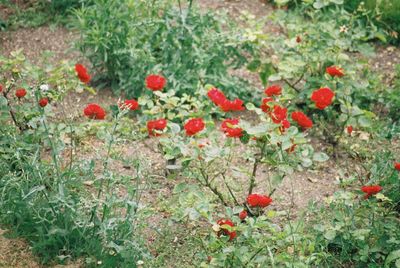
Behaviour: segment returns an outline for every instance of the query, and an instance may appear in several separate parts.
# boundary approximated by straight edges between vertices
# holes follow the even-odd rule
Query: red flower
[[[353,131],[353,127],[350,125],[349,127],[348,125],[346,129],[348,134],[351,135]]]
[[[313,123],[310,118],[309,118],[303,113],[299,111],[295,112],[292,112],[291,116],[293,120],[297,122],[302,128],[307,129],[312,127],[313,125]]]
[[[262,112],[269,113],[271,111],[271,107],[267,104],[270,102],[273,102],[273,98],[267,97],[269,98],[265,98],[262,100],[261,109],[264,111]]]
[[[239,213],[239,217],[242,221],[243,220],[248,216],[248,212],[245,210],[244,210]]]
[[[276,95],[276,96],[281,95],[282,91],[282,90],[281,86],[277,85],[273,85],[269,87],[264,91],[266,95],[270,97]]]
[[[281,123],[280,132],[283,133],[284,133],[286,129],[287,129],[291,126],[290,122],[286,119],[284,119]]]
[[[243,101],[239,99],[234,99],[236,100],[231,101],[227,99],[226,99],[220,104],[220,108],[225,112],[234,111],[241,111],[245,109],[243,105]]]
[[[331,89],[327,88],[321,88],[319,89],[314,91],[311,96],[311,100],[315,102],[317,108],[321,110],[325,109],[328,106],[332,103],[333,98],[335,95],[335,94]]]
[[[243,134],[243,130],[237,126],[239,122],[239,119],[226,119],[222,122],[221,127],[222,131],[224,132],[227,137],[241,137]]]
[[[214,104],[218,105],[222,105],[226,98],[223,92],[216,88],[211,88],[213,89],[209,90],[207,94],[210,99]]]
[[[284,108],[278,105],[275,105],[273,108],[273,110],[270,115],[271,118],[274,123],[279,124],[284,120],[287,118],[287,108]]]
[[[167,125],[167,120],[165,119],[157,119],[159,120],[155,120],[149,121],[147,123],[147,127],[149,136],[160,136],[161,134],[154,131],[154,130],[161,131],[165,129]]]
[[[27,93],[25,89],[21,88],[22,89],[17,89],[15,93],[16,97],[19,98],[19,99],[24,97]]]
[[[38,103],[40,107],[44,107],[47,106],[48,102],[48,99],[46,98],[41,98]]]
[[[92,104],[88,104],[84,110],[84,115],[92,119],[102,120],[105,118],[106,114],[105,110],[97,104],[91,103]]]
[[[302,41],[301,37],[299,36],[296,37],[296,42],[299,43]]]
[[[395,169],[398,171],[400,171],[400,162],[395,162],[394,165]]]
[[[0,83],[0,94],[3,90],[3,87]]]
[[[75,66],[75,70],[80,81],[86,84],[91,80],[91,76],[87,73],[87,69],[81,64],[76,64]]]
[[[269,197],[265,195],[257,194],[250,194],[247,198],[247,203],[252,207],[259,207],[263,208],[271,204],[272,203],[272,199]]]
[[[345,75],[343,69],[336,66],[331,66],[326,68],[326,73],[327,73],[331,76],[333,77],[338,76],[336,77],[341,77]]]
[[[382,189],[382,187],[378,185],[373,185],[369,186],[362,186],[361,189],[365,194],[364,198],[367,199],[371,196],[376,194],[380,192]]]
[[[186,135],[191,136],[192,136],[201,131],[205,128],[205,124],[202,118],[193,118],[195,119],[190,119],[184,126],[184,127],[186,131]]]
[[[233,240],[236,236],[236,231],[230,231],[226,226],[234,227],[234,225],[232,221],[228,219],[221,219],[217,221],[217,224],[220,225],[221,231],[218,232],[218,237],[223,234],[228,236],[231,238],[229,239],[230,241]]]
[[[154,91],[158,91],[162,90],[165,87],[166,83],[166,79],[163,77],[164,76],[151,74],[152,75],[147,76],[146,79],[146,87],[151,90]]]
[[[126,108],[130,107],[128,108],[133,111],[136,110],[140,109],[139,108],[139,105],[137,101],[134,99],[130,99],[132,100],[126,100],[125,99],[124,104]]]

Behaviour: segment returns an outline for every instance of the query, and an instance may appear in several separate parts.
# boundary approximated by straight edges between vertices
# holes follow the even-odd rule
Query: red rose
[[[236,100],[231,101],[227,99],[226,99],[220,104],[220,108],[225,112],[234,111],[241,111],[245,109],[243,105],[243,101],[239,99],[234,99]]]
[[[76,64],[75,66],[75,70],[80,81],[86,84],[91,80],[91,76],[87,73],[87,69],[81,64]]]
[[[373,185],[369,186],[362,186],[361,189],[365,194],[364,198],[367,199],[372,195],[374,195],[378,193],[382,190],[382,187],[378,185]]]
[[[314,102],[315,102],[317,108],[321,110],[325,109],[328,106],[332,103],[333,98],[335,95],[335,94],[331,89],[327,88],[321,88],[319,89],[314,91],[311,96],[311,100]]]
[[[222,122],[221,127],[222,131],[224,132],[227,137],[241,137],[243,134],[243,130],[237,126],[239,122],[239,119],[226,119]]]
[[[105,118],[106,114],[105,110],[97,104],[91,103],[92,104],[88,104],[84,110],[84,115],[91,119],[102,120]]]
[[[272,199],[269,197],[264,195],[258,194],[250,194],[247,198],[247,203],[252,207],[265,207],[271,204],[272,203]]]
[[[269,197],[264,195],[260,195],[259,197],[259,201],[258,206],[262,208],[266,207],[272,203],[272,199]]]
[[[336,66],[331,66],[326,68],[326,74],[327,72],[330,76],[335,77],[335,76],[340,77],[344,76],[344,71],[343,69]]]
[[[234,227],[234,225],[232,221],[228,219],[221,219],[217,221],[217,224],[220,225],[221,231],[218,232],[218,236],[222,235],[223,234],[228,236],[231,238],[229,239],[230,241],[233,240],[236,236],[236,231],[230,231],[226,226]]]
[[[276,95],[276,96],[281,95],[282,91],[282,90],[281,86],[277,85],[273,85],[269,87],[264,91],[266,95],[270,97]]]
[[[205,124],[202,118],[196,118],[188,120],[184,127],[186,131],[186,135],[191,136],[192,136],[203,130],[205,128]]]
[[[349,127],[348,125],[346,129],[348,134],[351,135],[353,131],[353,127],[350,125]]]
[[[147,127],[149,136],[160,136],[161,134],[154,131],[154,130],[161,131],[165,129],[167,125],[167,120],[165,119],[157,119],[159,120],[155,120],[149,121],[147,123]]]
[[[291,126],[290,122],[286,119],[284,119],[283,121],[282,119],[280,130],[281,133],[284,133],[286,129],[287,129]]]
[[[41,98],[38,103],[40,107],[44,107],[47,106],[48,102],[48,99],[46,98]]]
[[[25,89],[21,88],[22,89],[17,89],[15,93],[16,97],[19,98],[19,99],[24,97],[27,93]]]
[[[279,124],[284,120],[287,118],[287,108],[284,108],[278,105],[275,105],[273,108],[273,110],[270,115],[271,118],[274,123]]]
[[[243,220],[248,216],[248,212],[245,210],[244,210],[239,213],[239,217],[242,221]]]
[[[270,102],[273,102],[273,98],[267,97],[269,98],[265,98],[262,100],[261,109],[264,111],[262,112],[269,113],[271,111],[271,107],[267,104]]]
[[[400,162],[395,162],[394,165],[395,169],[398,171],[400,171]]]
[[[165,87],[166,83],[166,79],[163,77],[164,76],[151,74],[152,75],[147,76],[146,79],[146,87],[151,90],[154,91],[158,91],[162,90]]]
[[[207,94],[210,99],[214,104],[218,105],[222,105],[226,98],[223,92],[219,90],[216,88],[211,88],[213,89],[209,90]]]
[[[309,118],[303,113],[299,111],[295,112],[294,111],[291,115],[292,119],[298,123],[302,128],[307,129],[312,127],[313,125],[313,123],[310,118]]]
[[[0,94],[3,90],[3,87],[0,83]]]
[[[126,100],[125,99],[124,104],[126,108],[130,107],[128,108],[133,111],[136,110],[140,109],[139,108],[139,105],[137,101],[134,99],[130,99],[132,100]]]

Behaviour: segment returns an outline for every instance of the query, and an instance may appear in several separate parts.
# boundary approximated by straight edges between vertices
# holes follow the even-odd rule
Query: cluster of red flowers
[[[27,93],[27,91],[25,89],[21,88],[19,89],[17,89],[15,93],[15,96],[19,99],[24,98]]]
[[[146,87],[151,90],[154,91],[158,91],[162,90],[165,86],[167,81],[166,80],[163,76],[159,75],[152,74],[146,77]]]
[[[378,185],[372,185],[370,186],[362,186],[361,189],[365,194],[364,199],[368,199],[369,197],[378,193],[382,190],[382,187]]]
[[[226,98],[225,94],[223,92],[216,88],[211,88],[213,89],[209,90],[207,94],[210,99],[215,105],[219,106],[221,110],[225,112],[236,111],[241,111],[245,109],[243,105],[243,101],[237,98],[232,101]]]
[[[243,136],[243,129],[237,126],[239,123],[239,119],[226,119],[222,122],[221,127],[222,131],[224,132],[227,137],[239,137]]]
[[[304,129],[307,129],[312,127],[313,125],[313,123],[310,118],[307,117],[304,113],[300,111],[295,111],[297,112],[292,112],[291,116],[294,121],[300,126]]]
[[[237,236],[236,231],[232,230],[235,226],[233,222],[231,220],[227,219],[221,219],[217,221],[217,225],[218,224],[220,229],[217,233],[218,237],[222,235],[223,234],[229,236],[229,240],[231,241],[232,240]]]
[[[315,102],[316,107],[321,110],[325,109],[327,106],[331,105],[332,102],[335,95],[335,93],[330,89],[326,87],[327,88],[321,88],[317,90],[316,90],[312,93],[311,100]]]
[[[192,136],[200,132],[205,128],[205,124],[202,118],[195,118],[188,120],[184,126],[185,132],[186,130],[186,135],[191,136]]]
[[[102,120],[105,118],[106,114],[105,110],[100,106],[98,104],[92,103],[90,104],[88,104],[84,110],[84,115],[88,117],[89,118],[97,120]]]
[[[41,98],[38,103],[41,108],[42,106],[42,108],[46,106],[47,106],[48,102],[49,102],[48,99],[49,98]]]
[[[128,108],[133,111],[136,110],[140,109],[139,108],[139,103],[134,99],[130,99],[132,100],[125,100],[124,102],[124,106]]]
[[[259,194],[250,194],[247,198],[247,202],[250,207],[258,207],[262,208],[266,207],[271,204],[273,200],[268,196]]]
[[[394,168],[398,171],[400,171],[400,162],[395,162],[394,164]]]
[[[349,125],[351,126],[347,126],[346,129],[347,132],[350,136],[352,134],[353,130],[353,126]]]
[[[159,136],[162,134],[156,132],[158,131],[162,131],[166,128],[167,124],[167,120],[165,119],[159,119],[157,120],[148,121],[147,123],[147,127],[149,136]],[[157,131],[154,131],[155,130]]]
[[[281,86],[277,85],[273,85],[265,89],[264,93],[269,97],[276,96],[278,96],[282,94],[282,90]]]
[[[86,68],[81,64],[76,64],[75,66],[75,70],[80,81],[86,84],[90,82],[91,78],[91,77],[88,73]]]
[[[331,66],[326,68],[326,73],[333,77],[338,76],[336,77],[341,77],[345,75],[343,69],[336,66]]]

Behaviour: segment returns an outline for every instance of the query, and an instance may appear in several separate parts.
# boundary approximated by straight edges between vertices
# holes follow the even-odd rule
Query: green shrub
[[[98,72],[102,82],[110,83],[116,93],[122,92],[129,96],[138,96],[143,90],[145,77],[151,73],[160,73],[169,78],[167,88],[172,88],[180,95],[187,93],[192,96],[200,85],[209,83],[226,90],[233,95],[249,95],[248,85],[228,74],[228,67],[241,67],[247,61],[243,55],[243,51],[251,51],[251,46],[241,42],[229,23],[223,24],[220,15],[211,13],[201,14],[193,7],[186,9],[178,8],[163,1],[143,1],[135,2],[124,0],[94,0],[92,6],[83,9],[76,12],[79,22],[77,27],[81,34],[78,44],[79,49],[86,55]]]

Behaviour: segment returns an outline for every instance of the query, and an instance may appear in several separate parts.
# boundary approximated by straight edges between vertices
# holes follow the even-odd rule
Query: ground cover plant
[[[57,63],[49,52],[31,62],[23,51],[12,49],[0,57],[0,227],[8,230],[7,236],[25,241],[37,262],[48,268],[56,264],[76,267],[400,267],[400,160],[398,104],[399,80],[398,69],[394,63],[387,74],[370,63],[376,53],[374,40],[384,41],[386,28],[348,11],[341,1],[300,1],[287,8],[280,8],[289,2],[279,1],[278,6],[253,4],[268,11],[268,16],[228,8],[225,14],[204,8],[213,6],[216,2],[198,1],[113,1],[93,0],[76,3],[56,2],[52,4],[75,15],[69,19],[75,25],[76,45],[82,54]],[[251,5],[220,1],[225,5]]]

